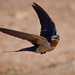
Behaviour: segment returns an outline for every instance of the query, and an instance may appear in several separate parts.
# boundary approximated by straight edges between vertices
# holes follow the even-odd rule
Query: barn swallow
[[[36,12],[38,16],[41,26],[41,29],[40,36],[33,34],[32,34],[21,32],[18,31],[5,28],[0,28],[0,31],[4,33],[8,34],[12,36],[20,38],[24,40],[27,40],[33,44],[33,46],[26,48],[16,51],[13,52],[17,52],[26,51],[31,51],[36,53],[40,53],[43,54],[49,51],[51,51],[55,48],[58,43],[60,39],[59,35],[57,35],[57,33],[56,28],[54,23],[47,13],[46,13],[44,9],[39,6],[38,4],[34,3],[33,2],[32,6]]]

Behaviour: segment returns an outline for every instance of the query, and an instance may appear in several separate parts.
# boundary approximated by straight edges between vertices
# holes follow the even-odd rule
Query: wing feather
[[[44,37],[48,40],[50,40],[50,38],[51,36],[56,34],[56,28],[54,23],[47,13],[45,12],[43,8],[41,8],[38,4],[34,3],[32,4],[34,5],[32,5],[38,16],[40,21],[41,27],[41,34],[40,35]]]
[[[0,28],[1,33],[2,32],[10,35],[16,37],[26,40],[30,41],[31,43],[35,45],[40,44],[38,45],[46,43],[48,41],[43,37],[32,34],[22,32],[14,30],[4,28]]]

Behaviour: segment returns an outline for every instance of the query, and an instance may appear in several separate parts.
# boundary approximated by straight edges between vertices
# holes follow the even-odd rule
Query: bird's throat
[[[58,40],[51,40],[51,45],[52,47],[56,47],[57,43],[58,45]]]

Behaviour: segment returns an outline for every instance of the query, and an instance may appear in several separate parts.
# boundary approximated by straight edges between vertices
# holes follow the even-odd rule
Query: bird
[[[37,3],[33,2],[32,6],[36,13],[39,19],[41,27],[40,35],[31,34],[23,32],[10,29],[6,28],[0,28],[0,31],[7,34],[21,39],[26,40],[32,43],[33,45],[33,46],[25,48],[15,51],[12,52],[16,52],[27,51],[31,52],[29,51],[37,53],[44,54],[47,52],[54,50],[58,43],[60,39],[59,35],[57,35],[56,27],[55,24],[44,9],[39,5]]]

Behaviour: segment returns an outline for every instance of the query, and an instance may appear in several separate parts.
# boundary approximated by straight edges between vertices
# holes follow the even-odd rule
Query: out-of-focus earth
[[[38,35],[40,35],[40,27],[41,29],[40,23],[38,17],[36,13],[32,7],[32,3],[34,2],[38,3],[41,7],[43,7],[52,19],[56,25],[57,31],[57,32],[60,36],[60,41],[56,48],[52,51],[42,55],[30,52],[22,52],[18,53],[10,52],[3,52],[6,51],[12,51],[19,50],[26,47],[32,46],[33,45],[29,42],[25,40],[22,40],[18,38],[10,36],[6,34],[0,32],[0,75],[75,75],[75,0],[0,0],[0,27],[7,28],[15,30],[21,31]]]

